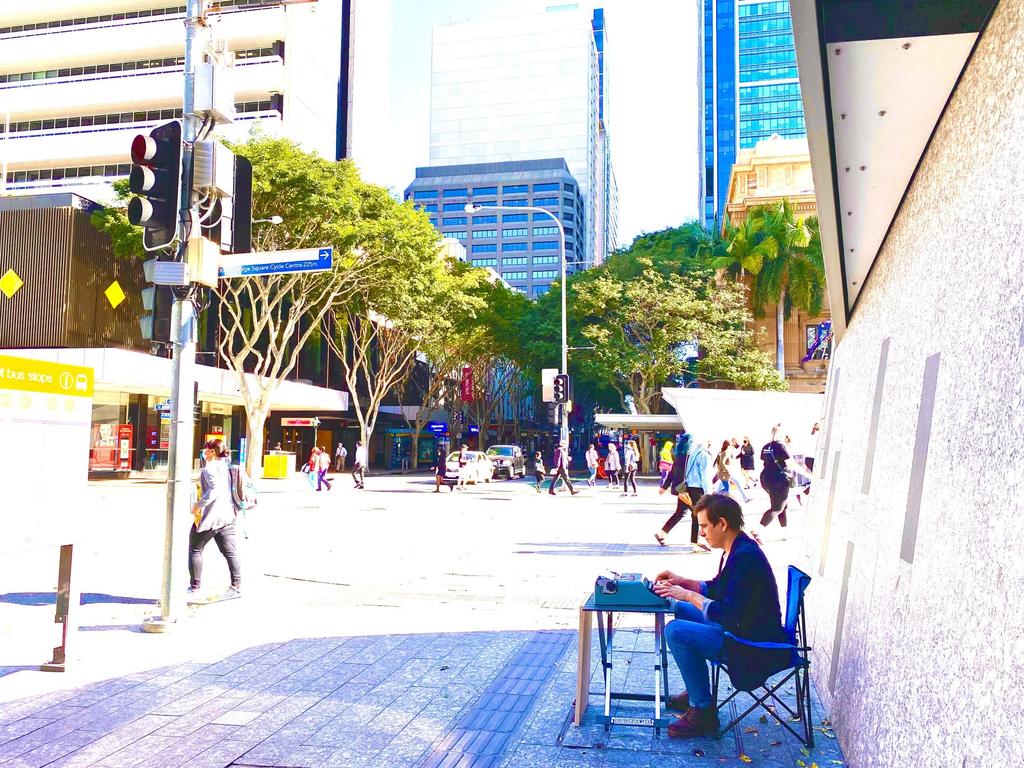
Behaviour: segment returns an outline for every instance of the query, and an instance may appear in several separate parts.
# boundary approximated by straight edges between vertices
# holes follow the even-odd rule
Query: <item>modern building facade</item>
[[[556,224],[545,214],[537,212],[483,211],[473,214],[465,212],[465,205],[521,207],[531,206],[545,208],[558,218],[565,230],[567,273],[583,269],[585,240],[581,225],[584,220],[585,205],[579,185],[562,158],[547,159],[416,168],[416,179],[405,190],[404,197],[429,214],[432,223],[446,239],[454,239],[464,244],[468,260],[475,266],[492,268],[513,288],[533,298],[542,295],[561,275],[559,234]]]
[[[811,164],[806,139],[784,139],[774,136],[757,143],[754,147],[740,150],[732,168],[725,213],[732,224],[741,225],[754,207],[790,201],[798,218],[817,215]],[[831,322],[827,299],[820,315],[811,315],[795,308],[783,326],[785,357],[785,376],[791,392],[824,393],[831,348],[831,344],[822,340],[827,329],[822,325]],[[776,304],[765,306],[764,316],[753,319],[759,349],[775,358],[777,341]]]
[[[610,169],[610,144],[601,142],[601,67],[595,33],[595,21],[604,47],[603,16],[591,18],[574,6],[564,6],[538,14],[437,25],[433,29],[429,164],[443,166],[564,158],[583,202],[582,218],[575,222],[581,264],[588,266],[603,260],[608,238],[603,231],[616,231],[617,212],[610,208],[599,214],[607,198],[600,185],[614,176]]]
[[[128,174],[131,137],[181,114],[183,88],[184,4],[158,0],[63,0],[59,3],[3,4],[0,8],[0,149],[0,195],[70,190],[101,202],[109,198],[109,183]],[[346,142],[349,59],[342,51],[343,0],[293,5],[252,4],[249,0],[218,0],[215,8],[209,3],[212,33],[236,55],[231,74],[237,118],[232,125],[219,128],[216,134],[242,140],[256,123],[268,134],[290,136],[325,157],[334,158]]]
[[[600,247],[595,255],[594,265],[599,264],[618,247],[618,191],[611,151],[611,141],[607,124],[605,105],[609,82],[606,76],[606,60],[605,56],[606,32],[604,13],[603,8],[596,8],[593,13],[592,24],[598,59],[598,110],[599,126],[598,149],[596,216],[595,226]]]
[[[790,13],[790,0],[703,0],[699,6],[701,34],[699,42],[702,82],[700,86],[700,146],[702,171],[699,182],[700,209],[706,226],[722,223],[729,187],[730,172],[740,150],[753,147],[757,142],[776,134],[786,138],[798,138],[806,135]]]

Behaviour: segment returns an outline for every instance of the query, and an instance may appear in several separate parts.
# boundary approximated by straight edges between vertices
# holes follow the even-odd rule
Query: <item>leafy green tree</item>
[[[147,254],[143,247],[142,228],[131,225],[127,217],[127,204],[131,195],[127,179],[119,179],[113,183],[115,205],[106,206],[94,211],[90,218],[91,224],[110,237],[114,256],[121,259],[150,259],[152,254]]]
[[[715,286],[706,276],[661,274],[647,257],[637,258],[640,274],[627,282],[606,273],[573,288],[574,304],[582,320],[581,334],[595,345],[581,364],[595,376],[603,375],[624,402],[627,394],[631,395],[639,413],[651,413],[662,386],[683,376],[689,370],[687,353],[699,350],[696,375],[702,380],[728,382],[741,387],[784,389],[784,383],[772,374],[767,360],[755,350],[742,286]]]

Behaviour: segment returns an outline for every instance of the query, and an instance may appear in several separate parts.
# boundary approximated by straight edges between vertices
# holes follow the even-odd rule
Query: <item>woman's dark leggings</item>
[[[636,470],[623,470],[623,493],[627,492],[628,485],[632,483],[633,492],[637,494],[637,485],[635,480]]]
[[[684,504],[677,496],[677,505],[676,510],[661,528],[665,533],[669,533],[683,517],[687,511],[691,511],[691,543],[697,543],[699,528],[696,515],[692,513],[692,508]],[[693,487],[687,486],[687,492],[690,497],[692,502],[696,503],[704,493],[703,489],[699,487]]]
[[[197,531],[194,524],[191,530],[189,540],[189,562],[190,584],[193,588],[199,588],[201,583],[202,569],[202,552],[211,539],[215,540],[219,550],[226,559],[230,574],[231,586],[236,588],[240,586],[241,571],[240,560],[236,552],[235,535],[235,523],[230,524],[215,530]]]
[[[786,527],[787,523],[787,502],[790,488],[787,481],[777,482],[766,484],[762,477],[762,485],[768,493],[770,498],[771,508],[765,512],[761,519],[760,524],[763,527],[767,526],[774,518],[777,513],[780,526]]]
[[[606,470],[606,474],[609,482],[609,486],[612,487],[617,486],[618,482],[618,470]]]

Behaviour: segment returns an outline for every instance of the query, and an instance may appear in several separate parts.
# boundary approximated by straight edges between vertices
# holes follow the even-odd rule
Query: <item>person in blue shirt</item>
[[[654,536],[660,545],[665,546],[665,539],[674,527],[702,496],[712,491],[709,475],[710,454],[704,444],[693,438],[692,434],[683,432],[677,441],[672,470],[659,489],[659,494],[664,494],[667,489],[677,496],[676,510]],[[691,542],[694,553],[710,552],[709,548],[699,540],[696,515],[691,512]],[[682,496],[689,497],[688,503]]]
[[[706,494],[693,507],[701,534],[713,548],[723,550],[718,575],[709,581],[691,580],[667,570],[657,574],[653,590],[660,596],[676,600],[674,607],[675,619],[665,626],[665,641],[681,672],[686,691],[668,699],[666,707],[685,713],[668,726],[669,737],[683,738],[711,735],[718,731],[717,703],[712,700],[708,659],[725,659],[731,683],[739,690],[750,691],[760,687],[769,676],[789,666],[789,651],[751,647],[725,637],[725,632],[751,641],[785,643],[789,641],[782,626],[778,588],[769,563],[759,545],[742,531],[744,523],[742,509],[733,498],[721,494]]]

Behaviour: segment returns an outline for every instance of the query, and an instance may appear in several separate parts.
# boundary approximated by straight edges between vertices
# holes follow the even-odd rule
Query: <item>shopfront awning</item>
[[[98,348],[94,349],[54,349],[18,350],[16,355],[88,367],[94,369],[94,392],[122,392],[170,397],[171,360],[128,350]],[[271,411],[345,412],[349,405],[347,392],[291,381],[284,381],[278,385],[271,399]],[[200,401],[232,405],[244,405],[234,372],[205,365],[195,365]],[[246,377],[256,382],[248,373]]]

